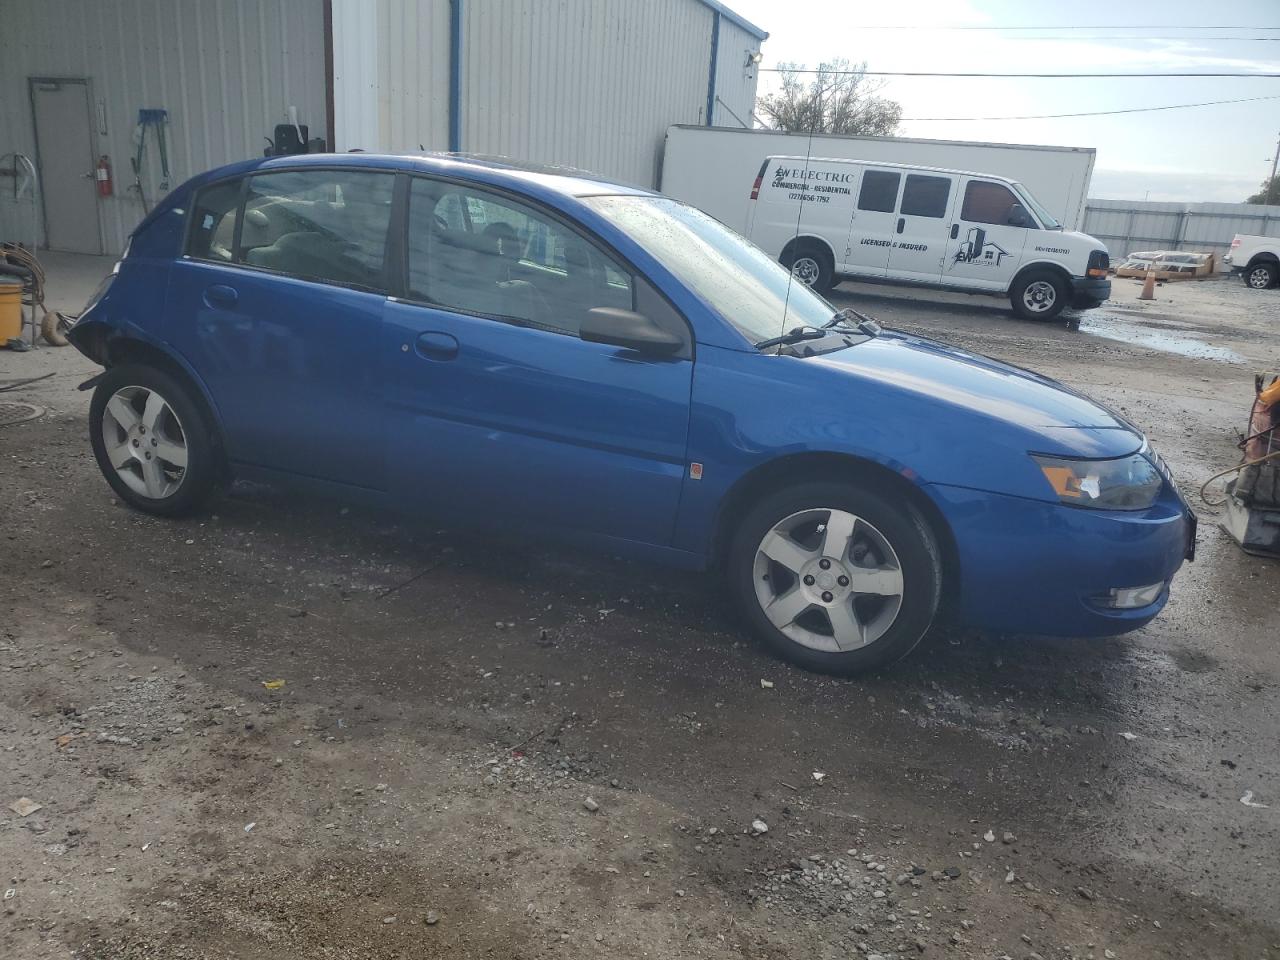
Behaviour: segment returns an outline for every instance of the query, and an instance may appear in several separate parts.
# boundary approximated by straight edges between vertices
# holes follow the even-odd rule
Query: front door
[[[1006,184],[969,177],[962,185],[962,202],[953,218],[952,239],[944,267],[943,278],[979,288],[1001,291],[1006,290],[1021,261],[1031,219],[1021,202]]]
[[[845,252],[845,271],[853,275],[876,277],[884,277],[887,271],[894,235],[895,213],[902,177],[899,171],[864,168]]]
[[[232,460],[277,471],[376,491],[385,490],[383,383],[378,366],[386,293],[386,255],[394,175],[363,170],[310,170],[273,172],[203,188],[195,197],[186,256],[175,264],[169,283],[167,336],[205,382],[217,409]]]
[[[689,337],[684,320],[640,277],[558,217],[502,194],[416,177],[410,191],[406,296],[387,305],[387,342],[391,488],[400,498],[480,522],[511,522],[664,545],[669,545],[684,475],[692,369],[691,353],[657,361],[624,349],[580,340],[577,332],[586,312],[594,307],[635,309]]]
[[[898,211],[888,269],[888,276],[895,279],[936,283],[942,272],[949,225],[946,219],[950,209],[953,176],[911,173],[906,176]]]
[[[45,246],[52,250],[95,255],[102,253],[97,195],[94,174],[96,159],[93,153],[91,109],[88,82],[83,79],[36,79],[30,82],[45,229]]]

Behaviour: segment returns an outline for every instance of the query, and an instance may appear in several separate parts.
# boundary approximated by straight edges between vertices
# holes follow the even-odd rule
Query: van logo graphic
[[[987,239],[986,231],[981,228],[973,227],[968,230],[967,237],[955,254],[953,263],[976,263],[982,265],[989,265],[998,266],[1003,258],[1009,255],[1007,251],[997,244]]]

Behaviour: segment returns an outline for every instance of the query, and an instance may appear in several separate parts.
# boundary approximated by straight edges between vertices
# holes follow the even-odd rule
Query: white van
[[[1027,319],[1051,319],[1065,307],[1094,308],[1110,295],[1107,247],[1090,235],[1067,231],[1018,183],[998,176],[933,168],[849,160],[779,156],[766,158],[751,189],[747,227],[749,239],[792,270],[796,278],[824,293],[843,278],[888,282],[1008,296],[1016,314]]]

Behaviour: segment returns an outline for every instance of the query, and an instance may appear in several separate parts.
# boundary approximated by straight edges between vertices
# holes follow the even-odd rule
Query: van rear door
[[[1029,229],[1037,225],[1007,184],[975,177],[962,178],[960,198],[951,222],[948,255],[944,264],[942,280],[973,288],[1000,291],[1007,289],[1020,264]]]
[[[937,282],[942,272],[947,240],[953,189],[957,178],[951,175],[934,173],[908,173],[905,178],[894,227],[888,267],[888,277],[896,279]]]
[[[845,251],[844,271],[852,275],[884,277],[887,271],[893,240],[896,207],[902,179],[901,171],[864,167]]]

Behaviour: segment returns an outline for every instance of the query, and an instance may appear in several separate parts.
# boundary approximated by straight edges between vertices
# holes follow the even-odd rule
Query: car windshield
[[[792,280],[788,271],[751,243],[706,214],[686,204],[664,197],[609,195],[583,198],[583,202],[622,230],[755,344],[802,326],[821,327],[832,319],[837,310],[804,284]]]
[[[1034,213],[1045,229],[1049,230],[1062,229],[1061,223],[1054,217],[1040,204],[1026,187],[1019,183],[1014,183],[1013,185],[1026,204]]]

